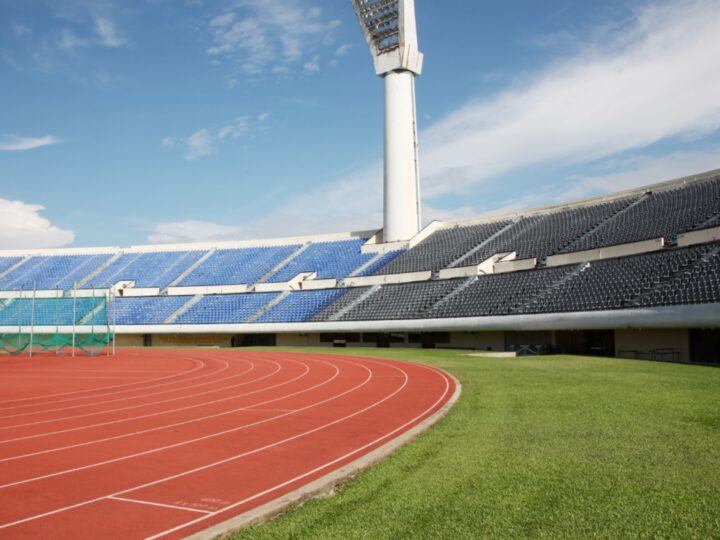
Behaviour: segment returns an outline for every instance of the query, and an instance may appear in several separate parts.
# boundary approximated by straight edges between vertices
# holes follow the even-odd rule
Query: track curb
[[[403,446],[416,438],[445,416],[458,400],[462,390],[461,384],[455,376],[443,370],[434,367],[455,382],[455,391],[448,401],[432,415],[402,434],[358,459],[279,498],[199,532],[188,536],[186,540],[210,540],[225,537],[231,533],[247,527],[264,523],[290,509],[301,505],[308,500],[323,498],[333,495],[335,488],[374,465],[386,459]]]

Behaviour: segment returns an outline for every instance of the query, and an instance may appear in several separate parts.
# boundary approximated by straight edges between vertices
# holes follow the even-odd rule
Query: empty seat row
[[[134,281],[137,288],[154,287],[163,288],[169,285],[181,272],[203,256],[204,251],[173,251],[171,252],[160,252],[126,253],[117,258],[98,273],[90,277],[81,288],[108,288],[121,281]]]
[[[580,251],[609,245],[633,242],[651,238],[664,237],[672,241],[681,233],[712,225],[720,213],[720,176],[716,178],[664,191],[649,193],[637,203],[596,231],[568,247],[566,251]]]
[[[111,258],[111,254],[100,254],[98,255],[74,255],[36,256],[32,257],[3,276],[0,280],[0,290],[70,290],[74,285]]]
[[[32,320],[37,325],[66,325],[71,323],[133,325],[163,324],[175,313],[176,324],[287,323],[336,320],[343,321],[366,321],[408,319],[474,317],[627,309],[683,304],[720,303],[720,241],[699,246],[670,249],[652,253],[564,266],[465,278],[354,288],[337,288],[305,291],[211,295],[201,297],[181,296],[125,297],[112,299],[106,309],[100,309],[103,299],[92,298],[28,299],[0,299],[0,326],[28,325]]]
[[[327,306],[344,295],[348,289],[328,289],[326,290],[300,291],[292,292],[281,301],[270,308],[257,319],[258,323],[305,322],[310,320],[319,312]]]
[[[268,282],[285,282],[290,280],[301,273],[312,272],[317,273],[317,279],[340,279],[349,275],[352,271],[361,266],[373,258],[374,254],[363,254],[360,248],[368,239],[356,239],[342,241],[313,243],[269,277]]]
[[[375,273],[380,275],[435,270],[446,267],[475,247],[486,241],[501,230],[509,225],[511,221],[496,221],[494,222],[471,226],[454,226],[440,229],[409,250],[398,256],[391,262]]]
[[[720,225],[720,175],[670,189],[533,214],[521,215],[511,221],[499,221],[464,226],[460,225],[448,226],[437,231],[381,269],[376,274],[384,274],[443,269],[452,266],[467,266],[479,264],[498,253],[515,252],[520,259],[535,258],[542,260],[551,255],[574,252],[662,237],[672,244],[681,233]]]
[[[166,288],[171,285],[182,286],[207,286],[237,284],[253,284],[260,280],[274,282],[288,281],[302,272],[315,272],[318,279],[332,278],[341,279],[360,269],[359,275],[371,274],[395,258],[398,251],[379,257],[374,254],[361,252],[361,246],[367,239],[360,238],[351,240],[311,243],[305,248],[298,244],[278,246],[231,249],[137,252],[115,254],[109,253],[86,255],[60,255],[23,257],[0,257],[0,291],[27,290],[68,290],[77,287],[81,289],[106,289],[122,281],[134,282],[136,288]]]

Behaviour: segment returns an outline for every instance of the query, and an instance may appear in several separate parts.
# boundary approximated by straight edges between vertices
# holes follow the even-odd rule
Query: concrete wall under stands
[[[295,333],[291,334],[277,334],[277,346],[307,347],[316,347],[328,345],[330,344],[320,343],[320,335],[316,333]]]
[[[615,334],[615,356],[627,357],[632,355],[622,351],[639,351],[639,358],[651,358],[652,350],[665,349],[673,349],[678,352],[679,356],[678,360],[682,362],[688,362],[690,357],[689,331],[685,329],[616,329]],[[663,359],[659,355],[657,359]]]
[[[153,346],[205,346],[230,347],[231,343],[232,335],[228,334],[154,334],[152,338]]]
[[[680,328],[667,329],[618,329],[614,331],[615,339],[615,356],[645,359],[653,359],[653,351],[660,349],[671,349],[677,352],[675,359],[669,355],[656,355],[654,359],[690,362],[689,330]],[[506,331],[454,331],[449,333],[449,343],[437,343],[437,349],[446,348],[501,352],[506,350]],[[235,333],[180,334],[170,333],[168,334],[152,334],[152,346],[200,346],[231,347]],[[276,346],[305,347],[323,347],[332,348],[333,343],[329,341],[321,342],[319,332],[293,333],[277,333],[276,338]],[[117,343],[118,347],[144,347],[144,334],[117,334]],[[410,343],[407,332],[402,342],[393,342],[390,348],[419,348],[421,343]],[[376,347],[376,343],[347,343],[352,347]],[[338,339],[344,337],[340,332]]]
[[[116,337],[116,345],[119,347],[142,347],[144,344],[143,335],[131,334],[123,335],[125,334],[117,334]]]
[[[450,346],[456,348],[461,348],[496,351],[505,351],[505,341],[504,332],[500,331],[492,331],[488,332],[450,332]]]

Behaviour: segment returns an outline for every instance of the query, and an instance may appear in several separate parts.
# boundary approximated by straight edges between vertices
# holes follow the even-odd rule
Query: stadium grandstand
[[[214,145],[258,134],[280,110],[327,96],[305,82],[323,66],[323,82],[353,45],[335,38],[335,3],[225,2],[131,8],[143,25],[115,27],[111,6],[77,6],[23,21],[36,7],[14,9],[5,33],[15,40],[63,50],[49,60],[72,79],[69,56],[95,66],[80,50],[129,45],[124,61],[120,50],[103,50],[97,67],[116,59],[152,75],[152,87],[109,67],[85,79],[102,88],[102,102],[52,91],[51,104],[77,102],[91,121],[67,133],[65,161],[37,161],[7,186],[23,185],[39,199],[30,204],[0,198],[0,208],[24,208],[0,236],[4,246],[69,246],[73,247],[0,249],[0,539],[11,538],[526,538],[718,538],[720,529],[720,409],[720,361],[720,176],[716,120],[718,77],[695,57],[717,51],[720,41],[699,41],[681,57],[679,44],[695,35],[717,35],[720,11],[704,4],[627,6],[639,15],[637,27],[655,27],[663,17],[680,21],[645,38],[626,20],[597,28],[630,27],[622,39],[600,40],[571,64],[606,49],[613,54],[588,69],[596,74],[541,76],[542,87],[561,77],[573,80],[556,98],[512,85],[491,112],[484,98],[451,112],[448,88],[462,89],[465,71],[487,90],[495,85],[466,58],[495,58],[506,75],[502,17],[477,3],[428,2],[427,22],[447,12],[446,31],[434,33],[449,84],[435,93],[448,115],[428,130],[428,140],[453,131],[446,146],[481,155],[476,169],[447,151],[429,152],[447,173],[427,168],[435,186],[450,179],[500,182],[516,170],[534,172],[503,187],[514,201],[549,193],[536,163],[547,161],[562,181],[607,179],[556,166],[576,154],[592,160],[589,170],[611,172],[599,159],[669,166],[666,176],[633,178],[632,189],[539,208],[496,212],[461,220],[423,221],[415,80],[423,71],[413,0],[350,0],[384,89],[383,221],[350,221],[351,183],[375,197],[374,167],[352,174],[335,195],[313,181],[347,169],[346,154],[326,142],[343,136],[340,123],[375,144],[354,118],[373,116],[355,102],[366,92],[353,78],[324,90],[354,116],[321,117],[322,106],[294,113],[299,129],[267,132],[271,150],[248,161],[242,154],[213,168],[164,169],[136,134],[161,137],[162,150],[184,151],[186,161],[218,153]],[[112,223],[154,223],[153,239],[231,238],[243,228],[204,222],[220,198],[230,207],[222,220],[253,219],[261,231],[334,230],[336,211],[348,223],[371,223],[372,230],[249,240],[75,248],[74,236],[39,215],[46,198],[83,232],[86,245],[143,242],[107,234]],[[208,73],[190,62],[198,55],[253,79],[265,70],[308,91],[291,98],[253,81],[274,107],[253,112],[254,96],[223,77],[224,98],[209,92]],[[513,24],[512,41],[547,41],[550,19],[565,20],[567,5],[527,6],[521,18],[535,21],[534,31]],[[210,116],[209,103],[235,111],[240,98],[247,110],[230,125],[209,124],[188,137],[164,136],[169,117],[178,130]],[[27,109],[16,112],[51,129],[60,119],[42,112],[31,82],[21,81],[14,94],[27,94]],[[53,135],[32,138],[0,133],[0,151],[23,151],[63,142]],[[662,86],[657,108],[606,116],[606,106],[628,112]],[[514,119],[515,100],[557,104]],[[186,33],[208,27],[202,55],[192,53]],[[463,206],[490,208],[503,204],[487,189]],[[689,139],[712,129],[701,154],[669,139]],[[699,100],[707,93],[706,109],[687,107],[685,124],[675,110]],[[464,123],[467,116],[492,128],[473,135]],[[316,166],[291,183],[281,182],[313,160]],[[319,160],[295,142],[299,135],[322,154]],[[281,201],[280,193],[296,198],[299,215]],[[301,72],[269,59],[291,56]],[[280,35],[276,47],[266,40],[266,25]],[[241,52],[268,62],[237,63]],[[42,225],[23,233],[28,214]],[[499,140],[513,140],[513,151],[498,151]],[[162,87],[163,71],[182,77]],[[649,119],[676,126],[663,134]],[[116,125],[98,112],[117,109]],[[90,134],[113,148],[85,144]],[[203,220],[186,219],[204,203]],[[440,193],[455,205],[462,192]],[[483,41],[454,40],[467,31]],[[671,61],[652,60],[658,46]],[[535,143],[563,132],[550,146]],[[509,165],[494,170],[490,156]],[[17,72],[14,54],[2,58]],[[565,148],[573,135],[584,145]],[[587,109],[603,121],[589,123]],[[318,40],[333,48],[316,52]],[[628,178],[615,170],[612,182]]]
[[[432,222],[407,241],[383,241],[382,230],[241,242],[0,252],[0,333],[66,334],[72,329],[111,326],[118,345],[299,345],[466,348],[524,354],[555,352],[720,363],[720,170],[563,205],[459,221]],[[98,294],[107,300],[98,310]]]

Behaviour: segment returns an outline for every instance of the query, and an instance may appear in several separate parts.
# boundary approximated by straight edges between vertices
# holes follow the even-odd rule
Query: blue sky
[[[0,0],[0,248],[122,245],[162,242],[241,239],[377,228],[381,226],[382,90],[349,0],[137,0],[120,2],[81,0]],[[578,2],[574,0],[496,2],[417,0],[418,33],[426,65],[417,85],[424,220],[457,218],[561,202],[720,168],[720,1],[708,0]]]

